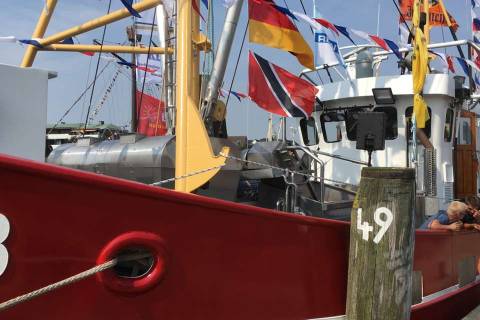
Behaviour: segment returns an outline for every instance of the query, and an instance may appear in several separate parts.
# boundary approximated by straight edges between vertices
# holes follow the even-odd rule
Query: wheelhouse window
[[[317,145],[319,142],[318,132],[316,126],[315,119],[311,117],[309,119],[303,118],[300,121],[300,126],[302,137],[304,144],[304,145],[308,146]]]
[[[398,136],[398,126],[397,109],[394,107],[390,106],[387,106],[383,107],[377,107],[372,111],[377,112],[384,112],[386,115],[386,120],[385,139],[388,140],[393,140],[397,138]]]
[[[412,120],[413,107],[408,107],[405,112],[406,121],[407,127],[407,140],[410,141],[412,140],[412,123],[411,118]],[[423,128],[423,130],[429,139],[431,136],[431,108],[427,107],[428,111],[429,117],[425,124],[425,128]]]
[[[460,117],[459,120],[459,128],[458,139],[457,143],[460,145],[469,145],[472,143],[471,128],[470,118]]]
[[[342,141],[341,124],[345,121],[345,117],[343,113],[332,112],[328,112],[321,115],[322,133],[326,142],[331,143]]]
[[[382,112],[386,114],[386,123],[385,136],[386,140],[395,140],[398,136],[398,122],[397,111],[395,107],[378,107],[373,110],[375,112]],[[364,110],[348,110],[345,114],[346,130],[347,134],[347,138],[351,141],[356,141],[357,137],[357,128],[358,116],[360,112],[364,112]]]
[[[357,135],[358,118],[358,114],[364,110],[349,110],[345,112],[346,131],[348,140],[352,141],[356,141]]]
[[[447,109],[445,121],[444,136],[444,141],[447,142],[451,142],[453,134],[453,124],[454,114],[454,110],[449,108],[450,109]]]

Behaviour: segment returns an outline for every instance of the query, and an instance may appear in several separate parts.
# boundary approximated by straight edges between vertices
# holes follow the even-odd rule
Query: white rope
[[[227,158],[235,160],[246,163],[249,163],[265,167],[282,171],[286,173],[294,174],[310,178],[322,180],[340,184],[348,184],[348,183],[336,180],[326,178],[322,177],[322,178],[311,175],[291,170],[287,168],[283,168],[263,163],[243,159],[233,156],[220,153],[219,155],[225,157],[223,158]]]
[[[219,155],[224,157],[246,163],[249,163],[265,167],[282,171],[286,173],[290,173],[299,175],[311,178],[315,178],[314,176],[295,171],[289,170],[291,169],[278,167],[271,165],[262,163],[249,160],[245,160],[237,157],[220,153]]]
[[[157,182],[151,184],[151,185],[156,186],[157,186],[171,182],[182,179],[186,178],[213,170],[222,168],[226,164],[222,164],[222,165],[209,168],[196,171],[180,176],[175,177]]]
[[[60,288],[71,284],[84,279],[98,273],[113,267],[118,263],[118,259],[114,259],[94,267],[78,274],[60,281],[23,295],[14,298],[0,304],[0,312],[12,307],[20,303],[25,302],[34,298],[45,294]]]
[[[242,159],[234,156],[228,155],[222,154],[224,153],[219,153],[219,155],[227,159],[230,159],[238,161],[257,165],[277,170],[284,172],[287,174],[294,174],[302,176],[309,178],[318,179],[322,179],[325,181],[341,184],[346,184],[345,182],[324,178],[315,177],[315,176],[291,170],[287,168],[276,167],[271,165],[253,161],[247,160]],[[171,178],[150,184],[154,186],[159,186],[171,182],[178,180],[183,179],[210,171],[222,168],[225,164],[218,166],[209,168],[196,171],[184,175]]]

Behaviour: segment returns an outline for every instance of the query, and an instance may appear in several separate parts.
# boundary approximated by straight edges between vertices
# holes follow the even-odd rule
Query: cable
[[[303,0],[299,0],[303,10],[304,14],[307,15],[306,9],[304,5]],[[321,77],[319,70],[316,70],[316,73],[322,84],[323,85],[324,83],[322,78]],[[315,33],[311,25],[310,28],[310,29],[313,35],[315,35]]]
[[[139,117],[139,112],[141,108],[144,93],[145,85],[147,74],[149,60],[152,43],[153,31],[155,23],[156,17],[156,9],[154,12],[152,24],[150,32],[149,46],[148,47],[146,63],[145,68],[144,75],[142,83],[142,87],[139,104],[137,105],[140,107],[134,106],[136,108],[137,120]]]
[[[87,76],[86,82],[85,86],[86,86],[84,93],[88,90],[87,87],[89,87],[90,77],[91,75],[91,70],[93,58],[93,56],[90,56],[89,60],[89,64]],[[85,109],[86,103],[85,95],[82,104],[82,106],[79,124],[82,121]],[[94,83],[92,82],[90,85],[91,85]]]
[[[102,41],[100,46],[100,50],[97,62],[94,79],[98,78],[97,77],[99,66],[103,48],[103,45],[105,37],[107,26],[108,25],[105,25],[103,31],[102,37]],[[96,81],[94,81],[90,97],[89,104],[87,111],[87,115],[86,115],[83,133],[84,134],[86,130],[87,126],[93,98],[95,87],[95,85]],[[110,12],[112,0],[109,0],[109,6],[108,4],[107,14],[111,13]]]
[[[227,107],[228,107],[229,97],[230,99],[231,92],[235,78],[239,63],[240,58],[242,53],[246,37],[247,31],[248,33],[249,21],[251,20],[248,20],[246,26],[242,41],[241,47],[238,55],[234,71],[230,85],[228,92],[227,99],[225,105]]]
[[[394,4],[401,17],[402,20],[406,27],[409,32],[410,38],[411,36],[413,40],[414,38],[414,36],[408,24],[407,23],[405,18],[403,14],[398,6],[398,5],[395,0],[392,0],[392,1]]]
[[[93,85],[95,82],[101,75],[106,69],[110,64],[112,62],[108,62],[99,73],[98,72],[97,78],[93,79],[92,81],[87,87],[81,94],[67,110],[63,115],[55,124],[49,131],[47,134],[50,134],[58,125],[69,113],[74,107],[84,96]]]

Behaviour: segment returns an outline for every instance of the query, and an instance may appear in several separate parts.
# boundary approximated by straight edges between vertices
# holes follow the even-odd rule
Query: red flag
[[[318,89],[310,83],[269,62],[255,53],[250,52],[249,57],[249,97],[262,108],[268,111],[282,116],[293,117],[309,117],[314,109],[315,99]]]
[[[453,61],[451,57],[451,56],[446,55],[448,56],[446,56],[448,68],[452,73],[455,73],[456,72],[454,66]]]
[[[444,26],[448,26],[441,6],[439,2],[435,2],[430,6],[429,15],[430,25],[433,27]],[[413,12],[413,0],[400,0],[399,2],[401,9],[402,14],[404,19],[408,21],[412,20]],[[455,32],[459,26],[455,19],[447,12],[449,19]],[[424,12],[423,5],[421,5],[421,11]],[[402,15],[400,18],[400,22],[403,22]]]
[[[198,5],[197,0],[192,0],[192,6],[195,12],[200,16],[203,21],[205,21],[205,20],[200,11],[200,9]]]
[[[142,92],[137,90],[136,94],[137,106],[138,121],[137,126],[137,132],[144,135],[149,136],[156,136],[165,135],[167,131],[166,123],[165,118],[165,106],[164,102],[152,96],[143,93],[143,98],[142,96]]]

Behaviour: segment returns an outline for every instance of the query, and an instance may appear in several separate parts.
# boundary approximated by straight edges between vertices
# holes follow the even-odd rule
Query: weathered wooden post
[[[411,306],[413,255],[414,245],[415,169],[378,168],[363,168],[360,186],[353,207],[351,224],[347,300],[347,320],[363,320],[380,319],[399,320],[409,319]]]

